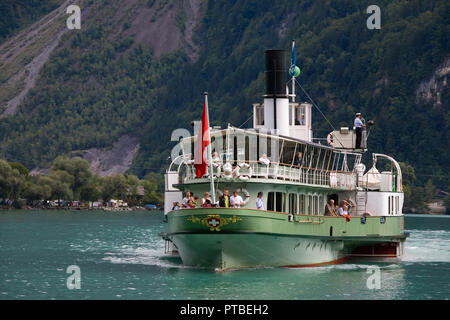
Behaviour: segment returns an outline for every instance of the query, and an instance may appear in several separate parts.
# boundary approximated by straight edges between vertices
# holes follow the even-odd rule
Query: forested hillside
[[[0,42],[18,30],[20,30],[57,7],[60,1],[56,0],[2,0],[0,3]]]
[[[442,189],[448,189],[450,168],[449,93],[447,81],[449,66],[450,3],[446,0],[430,1],[377,1],[381,10],[381,30],[368,30],[366,25],[368,1],[283,0],[217,1],[111,1],[84,1],[80,8],[84,12],[81,30],[67,32],[43,69],[35,86],[29,93],[16,114],[0,121],[0,157],[23,163],[28,168],[48,166],[59,155],[73,155],[90,148],[108,147],[125,134],[140,138],[140,147],[130,170],[140,177],[151,171],[160,171],[168,164],[167,159],[174,144],[170,139],[171,132],[178,127],[191,130],[190,121],[201,118],[203,91],[209,91],[210,117],[213,125],[242,124],[251,116],[252,103],[261,101],[264,90],[264,48],[290,48],[290,40],[295,37],[297,46],[297,64],[302,70],[299,81],[335,127],[342,125],[350,126],[355,112],[360,111],[366,119],[375,121],[369,140],[370,151],[386,153],[414,167],[417,185],[423,185],[429,179]],[[332,130],[316,110],[313,115],[314,137],[324,137]],[[164,34],[156,40],[148,37],[159,24],[170,23],[177,31],[170,32],[176,39]],[[296,100],[308,100],[301,93]]]

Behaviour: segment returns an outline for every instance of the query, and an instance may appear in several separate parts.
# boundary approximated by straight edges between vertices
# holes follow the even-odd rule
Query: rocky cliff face
[[[432,77],[428,80],[421,82],[416,91],[416,103],[433,103],[433,107],[438,107],[442,106],[441,98],[443,91],[449,87],[448,81],[448,77],[450,77],[450,57],[448,57],[435,71]]]
[[[34,87],[36,81],[43,66],[53,51],[58,45],[63,34],[67,32],[64,19],[67,7],[71,4],[77,4],[78,1],[67,0],[62,3],[61,6],[56,9],[16,35],[0,45],[0,119],[15,114],[19,105],[30,89]]]
[[[205,12],[207,1],[201,0],[172,1],[158,0],[149,1],[144,0],[106,1],[68,0],[61,2],[59,7],[36,22],[18,33],[0,45],[0,118],[12,117],[16,114],[27,95],[39,79],[42,68],[51,56],[55,49],[71,48],[71,40],[78,30],[69,30],[66,25],[66,21],[69,16],[66,12],[67,6],[75,4],[81,8],[81,31],[92,26],[103,26],[107,38],[112,45],[122,39],[128,39],[133,44],[119,55],[125,56],[140,44],[152,47],[154,58],[180,49],[184,50],[193,63],[198,59],[201,44],[193,39],[194,31]],[[79,150],[90,163],[93,171],[102,176],[114,173],[123,173],[128,170],[136,153],[139,149],[139,138],[123,134],[112,146],[105,148],[91,148],[87,150]],[[103,89],[96,79],[96,75],[92,74],[84,87],[94,86],[99,90]],[[36,168],[31,172],[45,172],[45,169]],[[37,110],[28,110],[33,113]]]

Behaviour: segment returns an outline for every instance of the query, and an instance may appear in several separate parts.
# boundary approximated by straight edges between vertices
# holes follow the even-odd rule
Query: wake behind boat
[[[338,263],[352,256],[365,257],[399,257],[403,252],[403,244],[407,236],[404,231],[402,176],[399,164],[390,155],[372,154],[372,168],[367,171],[361,160],[367,149],[367,131],[364,124],[353,129],[345,128],[331,132],[327,137],[327,146],[313,142],[311,123],[312,104],[295,102],[295,78],[300,73],[293,57],[289,73],[292,83],[291,93],[287,87],[287,52],[283,50],[265,50],[266,93],[262,104],[253,104],[253,129],[241,129],[229,125],[226,129],[209,128],[207,96],[202,121],[196,136],[182,139],[180,143],[180,156],[173,160],[165,175],[165,212],[166,230],[162,235],[166,242],[166,252],[178,252],[184,265],[221,269],[270,266],[302,267]],[[209,193],[197,204],[182,199],[187,192],[199,196]],[[375,166],[379,160],[389,161],[391,170],[380,173]]]

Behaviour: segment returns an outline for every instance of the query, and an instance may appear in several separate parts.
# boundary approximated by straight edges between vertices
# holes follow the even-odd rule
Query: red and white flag
[[[207,157],[206,148],[210,143],[209,126],[208,122],[207,113],[206,101],[205,100],[203,113],[202,117],[202,121],[197,138],[197,143],[195,152],[194,165],[196,169],[196,174],[197,178],[201,178],[205,174],[207,173]]]

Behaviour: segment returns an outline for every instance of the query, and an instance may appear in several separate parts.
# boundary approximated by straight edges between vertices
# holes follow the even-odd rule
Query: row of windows
[[[400,196],[388,196],[388,213],[389,215],[400,214],[399,197]]]
[[[294,106],[290,105],[289,108],[289,125],[302,126],[306,125],[306,118],[305,107],[301,105],[298,105]],[[264,105],[259,105],[255,107],[255,125],[260,126],[264,125]]]
[[[325,206],[324,199],[323,195],[310,195],[291,193],[290,192],[286,198],[286,193],[282,192],[269,192],[267,198],[267,210],[281,212],[288,212],[294,214],[322,215]],[[286,200],[288,200],[287,207],[286,206]]]

